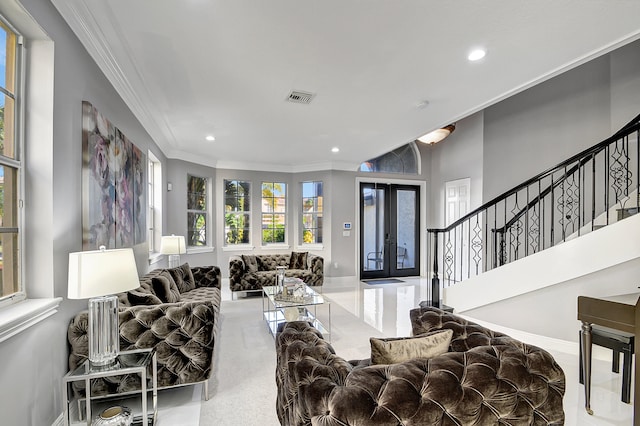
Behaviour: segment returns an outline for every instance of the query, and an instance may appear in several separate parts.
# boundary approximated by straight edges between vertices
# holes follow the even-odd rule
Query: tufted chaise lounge
[[[120,351],[147,348],[155,348],[157,352],[158,387],[163,388],[205,382],[205,398],[209,399],[207,381],[212,375],[214,346],[218,329],[221,298],[220,285],[221,279],[220,268],[216,266],[196,267],[190,268],[187,263],[178,268],[153,270],[140,278],[140,287],[131,291],[118,294],[119,304]],[[88,357],[88,311],[82,311],[71,320],[68,330],[68,340],[70,348],[69,367],[72,371]],[[123,375],[92,380],[92,395],[114,394],[140,389],[140,377],[136,375]],[[74,382],[74,391],[84,396],[84,382]],[[171,294],[166,293],[167,287]]]
[[[302,279],[308,286],[322,286],[324,275],[324,262],[321,256],[303,252],[304,258],[303,266],[293,267],[291,260],[293,253],[285,254],[272,254],[235,256],[231,256],[229,260],[229,275],[230,288],[232,292],[244,292],[261,290],[263,286],[271,286],[275,284],[276,270],[276,266],[284,266],[288,268],[284,274],[288,277],[293,277]],[[247,260],[253,258],[255,259],[256,263],[253,270]]]
[[[286,323],[276,339],[277,364],[276,371],[277,395],[277,415],[282,425],[320,425],[327,426],[368,425],[406,425],[564,425],[563,398],[565,387],[564,373],[549,353],[537,347],[525,344],[509,337],[435,308],[418,308],[410,312],[414,335],[440,329],[453,329],[453,337],[448,352],[430,359],[415,359],[391,365],[370,365],[370,360],[347,361],[337,356],[332,348],[312,326],[305,322]]]

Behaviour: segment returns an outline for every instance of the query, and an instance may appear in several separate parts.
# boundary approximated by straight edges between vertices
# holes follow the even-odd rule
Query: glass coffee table
[[[262,288],[263,292],[263,317],[272,335],[275,337],[278,330],[279,325],[285,322],[300,321],[306,321],[312,324],[316,329],[320,331],[325,339],[330,342],[331,340],[331,303],[310,287],[304,284],[304,296],[291,300],[281,300],[276,298],[277,286],[266,286]],[[317,310],[318,306],[327,307],[327,313],[326,322],[321,322],[317,316]]]

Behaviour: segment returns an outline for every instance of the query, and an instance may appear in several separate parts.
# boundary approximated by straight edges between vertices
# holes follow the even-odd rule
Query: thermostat
[[[343,229],[346,230],[351,230],[352,226],[352,223],[350,222],[347,222],[343,223]]]

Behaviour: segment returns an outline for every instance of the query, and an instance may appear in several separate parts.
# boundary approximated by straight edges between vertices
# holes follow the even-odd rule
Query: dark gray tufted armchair
[[[563,398],[566,379],[562,370],[548,352],[514,339],[435,308],[422,308],[410,311],[414,335],[438,329],[452,329],[454,333],[449,352],[431,359],[416,359],[391,365],[370,365],[369,360],[347,362],[335,354],[332,348],[312,326],[304,322],[287,323],[277,337],[277,363],[276,372],[277,394],[277,414],[282,425],[367,426],[386,425],[390,426],[465,425],[564,425]]]

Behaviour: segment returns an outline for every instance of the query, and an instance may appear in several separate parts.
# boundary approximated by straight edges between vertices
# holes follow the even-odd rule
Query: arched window
[[[359,171],[365,172],[384,173],[413,174],[418,174],[420,158],[416,143],[413,141],[407,144],[376,158],[363,162],[360,166]]]

